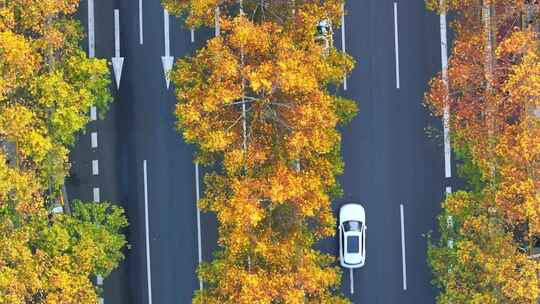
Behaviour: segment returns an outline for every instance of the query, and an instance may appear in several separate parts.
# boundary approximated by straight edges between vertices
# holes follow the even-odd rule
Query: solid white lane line
[[[147,172],[147,162],[145,159],[143,162],[144,184],[144,192],[145,214],[145,226],[146,248],[147,275],[148,300],[148,304],[152,304],[152,292],[151,273],[150,254],[149,231],[149,227],[148,204],[148,195]]]
[[[354,281],[353,270],[354,269],[350,268],[350,293],[353,294],[354,294]]]
[[[403,290],[407,290],[407,285],[406,264],[406,259],[405,242],[404,221],[404,208],[403,204],[400,204],[400,208],[401,228],[401,237],[402,257],[402,261],[403,281]]]
[[[115,77],[117,88],[118,90],[120,83],[122,70],[124,58],[120,56],[120,39],[119,10],[114,8],[114,22],[115,52],[115,56],[112,58],[113,70]]]
[[[445,176],[447,178],[451,178],[451,152],[449,128],[449,118],[450,114],[449,107],[449,97],[448,94],[445,98],[445,104],[443,112],[443,125],[444,147]],[[441,46],[442,79],[444,84],[448,93],[449,86],[448,77],[448,66],[447,43],[447,34],[446,13],[442,12],[440,16],[440,24]],[[444,0],[440,0],[441,7],[445,6],[444,5]]]
[[[100,191],[99,187],[94,187],[93,190],[93,202],[100,202]]]
[[[91,147],[93,148],[97,148],[98,146],[98,141],[97,137],[98,133],[96,132],[92,132],[91,135]]]
[[[139,0],[139,41],[141,46],[143,43],[143,13],[142,4],[142,0]]]
[[[91,58],[95,57],[95,31],[94,27],[95,23],[94,16],[94,0],[88,0],[88,56]]]
[[[342,52],[346,53],[345,28],[345,5],[343,2],[342,7],[342,24],[341,28]],[[343,77],[343,86],[344,90],[347,90],[347,78],[345,74]]]
[[[92,174],[95,175],[99,175],[99,162],[96,158],[96,160],[92,160]]]
[[[196,210],[197,212],[197,230],[198,252],[198,260],[199,266],[202,262],[202,250],[201,237],[200,210],[198,206],[197,204],[197,206]],[[200,198],[199,174],[199,167],[197,161],[195,164],[196,190],[196,201],[197,203],[198,204]],[[199,287],[202,292],[203,289],[203,282],[201,278],[199,276]]]
[[[394,22],[395,42],[395,53],[396,73],[396,86],[399,90],[400,86],[399,63],[399,47],[398,26],[398,12],[397,8],[398,8],[397,2],[394,2]]]
[[[91,106],[90,109],[90,120],[93,121],[97,120],[97,110],[95,106]]]

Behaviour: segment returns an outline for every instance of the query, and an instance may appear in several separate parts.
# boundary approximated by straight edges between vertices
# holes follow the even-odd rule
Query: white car
[[[347,268],[358,268],[363,267],[365,263],[366,253],[365,249],[366,233],[367,228],[366,223],[365,210],[359,203],[347,203],[340,208],[339,215],[339,256],[341,266]]]
[[[52,210],[51,208],[51,213],[54,214],[59,214],[64,213],[64,209],[63,206],[58,203],[54,203]]]
[[[333,33],[332,26],[330,20],[326,19],[319,21],[316,26],[316,29],[315,40],[322,48],[325,55],[328,55],[329,51],[329,50],[333,45]]]

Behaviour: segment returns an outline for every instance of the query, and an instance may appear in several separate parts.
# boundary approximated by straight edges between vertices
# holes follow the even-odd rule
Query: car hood
[[[365,223],[365,211],[363,207],[359,204],[353,203],[349,203],[344,205],[340,208],[340,210],[339,219],[341,224],[342,223],[351,220],[363,222]]]

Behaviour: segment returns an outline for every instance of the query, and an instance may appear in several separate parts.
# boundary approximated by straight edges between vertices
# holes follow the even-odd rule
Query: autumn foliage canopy
[[[330,200],[341,192],[336,177],[343,169],[340,153],[341,136],[336,127],[351,120],[357,111],[355,103],[331,93],[330,88],[339,86],[343,78],[353,68],[353,59],[329,45],[318,43],[316,28],[319,21],[327,20],[337,27],[342,13],[340,1],[242,1],[172,1],[164,1],[164,6],[171,12],[187,15],[188,26],[219,26],[219,36],[209,39],[206,45],[192,56],[179,60],[170,76],[177,88],[178,104],[176,110],[178,125],[186,141],[198,146],[196,159],[200,164],[219,166],[219,170],[205,175],[205,195],[198,204],[202,208],[216,213],[219,224],[219,249],[213,262],[202,264],[198,271],[206,285],[204,291],[197,291],[193,303],[348,303],[346,299],[337,294],[341,277],[334,258],[312,248],[316,242],[335,233]]]
[[[18,304],[29,303],[97,303],[99,291],[93,284],[93,277],[99,275],[106,277],[118,264],[123,257],[121,250],[126,244],[125,238],[119,231],[128,224],[122,210],[107,203],[89,204],[74,200],[65,214],[52,214],[51,209],[62,202],[60,193],[70,166],[68,159],[69,148],[75,143],[77,133],[86,127],[90,106],[95,106],[101,111],[106,110],[111,98],[109,91],[109,71],[106,61],[87,57],[79,46],[82,35],[80,25],[72,18],[79,5],[79,0],[10,0],[0,3],[0,134],[0,303]]]
[[[443,289],[438,303],[536,303],[540,295],[539,262],[533,257],[540,238],[540,92],[540,44],[538,28],[539,7],[530,1],[497,0],[493,1],[448,1],[443,9],[434,1],[428,1],[428,7],[441,11],[448,10],[457,16],[453,26],[456,35],[448,68],[448,87],[440,75],[432,79],[430,89],[426,94],[426,104],[438,116],[448,107],[450,115],[449,127],[452,135],[452,145],[462,163],[458,170],[474,185],[469,192],[458,192],[448,197],[443,205],[444,212],[440,217],[442,235],[439,243],[430,248],[430,262],[435,275],[435,282]]]

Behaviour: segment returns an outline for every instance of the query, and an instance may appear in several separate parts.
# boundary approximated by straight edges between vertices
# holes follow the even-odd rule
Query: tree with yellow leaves
[[[198,27],[203,25],[213,27],[222,17],[226,19],[239,15],[239,8],[240,4],[245,15],[258,22],[263,21],[273,22],[280,25],[295,24],[300,27],[289,27],[290,34],[294,32],[302,36],[310,36],[314,29],[314,24],[324,19],[328,19],[334,24],[339,24],[342,12],[342,1],[338,0],[272,0],[274,1],[247,0],[162,0],[163,6],[170,12],[176,15],[182,15],[186,16],[186,25],[193,27]]]
[[[76,134],[84,129],[88,120],[88,111],[92,105],[105,111],[111,99],[109,88],[109,71],[105,60],[87,58],[78,45],[82,36],[81,28],[71,15],[77,10],[78,0],[12,0],[0,3],[0,136],[0,303],[18,304],[29,303],[96,303],[99,291],[92,285],[92,276],[99,275],[106,276],[115,268],[123,257],[122,250],[127,242],[120,231],[128,224],[122,210],[106,203],[91,203],[73,202],[70,214],[54,214],[50,212],[52,203],[58,200],[58,194],[69,168],[68,155],[69,149],[75,142]]]
[[[207,174],[205,197],[199,202],[203,210],[216,212],[219,224],[219,250],[214,260],[199,269],[199,274],[206,283],[206,288],[195,296],[194,303],[348,303],[337,292],[340,280],[340,270],[332,265],[334,258],[312,249],[316,241],[334,234],[334,219],[330,206],[331,196],[340,193],[336,177],[343,169],[339,148],[341,139],[336,125],[348,122],[356,113],[355,102],[331,94],[328,86],[337,86],[354,65],[351,58],[332,47],[326,49],[316,41],[316,24],[322,20],[338,20],[341,15],[341,3],[337,1],[274,1],[260,4],[244,0],[239,16],[231,16],[237,8],[233,2],[191,1],[165,1],[165,7],[175,13],[189,13],[188,25],[211,24],[218,5],[221,13],[219,20],[220,36],[209,40],[206,46],[193,56],[178,61],[170,77],[177,87],[177,108],[178,124],[186,141],[199,146],[197,160],[204,164],[219,163],[223,168],[222,173]]]
[[[88,112],[91,105],[95,105],[101,110],[105,110],[111,99],[109,91],[109,72],[106,61],[87,57],[78,44],[82,36],[79,24],[69,16],[77,10],[78,0],[52,1],[11,1],[4,3],[0,9],[0,70],[2,77],[0,84],[0,138],[16,144],[18,157],[22,166],[36,168],[49,189],[56,189],[62,184],[68,168],[67,155],[69,146],[74,143],[76,133],[82,130],[88,121]]]
[[[457,16],[455,27],[457,37],[449,63],[449,92],[445,87],[439,75],[432,80],[430,90],[426,95],[426,103],[436,115],[441,115],[445,105],[449,106],[453,148],[464,161],[457,170],[468,174],[464,176],[474,182],[475,187],[468,193],[457,193],[446,199],[440,221],[441,241],[429,249],[430,261],[437,285],[443,289],[438,299],[438,303],[536,303],[540,295],[538,262],[529,258],[540,235],[540,177],[540,119],[534,111],[540,108],[540,87],[539,42],[538,33],[514,26],[524,7],[523,1],[498,1],[467,2],[448,1],[446,9],[454,10]],[[491,20],[494,37],[489,47],[486,38],[485,18],[480,20],[480,13],[487,4],[496,15]],[[492,62],[488,63],[486,52],[491,48],[495,51],[490,55]],[[445,221],[449,218],[453,219],[454,227]],[[435,1],[428,1],[428,6],[434,7]]]
[[[219,243],[221,249],[212,263],[204,264],[199,270],[200,277],[207,283],[205,290],[196,294],[195,303],[347,303],[344,299],[334,294],[339,287],[340,272],[336,267],[331,265],[334,260],[332,256],[320,253],[312,248],[316,241],[333,233],[333,217],[329,206],[327,193],[317,188],[318,178],[309,179],[297,176],[287,168],[282,167],[275,175],[267,177],[272,180],[266,183],[263,178],[222,177],[215,174],[206,177],[208,187],[205,198],[199,203],[204,209],[216,212],[218,217],[220,234]],[[316,184],[301,184],[310,181]]]
[[[98,289],[92,285],[91,276],[101,275],[105,277],[114,269],[123,258],[121,250],[126,244],[125,236],[119,232],[128,225],[122,209],[105,203],[83,203],[76,200],[72,206],[72,214],[56,214],[51,221],[44,209],[23,218],[20,214],[16,214],[8,206],[0,205],[0,272],[0,303],[18,304],[33,303],[97,303]]]
[[[528,258],[527,254],[516,250],[516,245],[513,240],[512,234],[506,231],[503,223],[491,215],[486,207],[486,197],[480,197],[464,192],[456,192],[448,197],[443,205],[444,213],[439,216],[439,228],[441,232],[441,237],[438,243],[430,244],[428,252],[428,259],[435,276],[434,282],[441,290],[441,294],[437,297],[437,302],[442,304],[477,303],[536,303],[540,293],[540,282],[538,276],[540,269],[540,262]]]
[[[242,17],[222,23],[224,35],[210,40],[206,48],[201,50],[193,57],[179,61],[170,77],[178,87],[178,98],[181,102],[176,109],[184,137],[189,142],[195,142],[201,147],[202,159],[210,157],[212,153],[224,153],[228,171],[235,172],[244,166],[251,167],[273,160],[272,142],[277,135],[283,140],[274,143],[282,146],[278,155],[289,160],[308,158],[312,155],[329,153],[340,139],[335,127],[340,120],[346,120],[355,113],[354,103],[329,94],[323,87],[328,84],[339,82],[343,72],[349,71],[352,66],[350,58],[334,50],[326,57],[321,56],[321,47],[315,43],[300,46],[287,34],[286,29],[272,23],[255,24]],[[250,144],[242,158],[244,141]],[[242,109],[245,104],[245,115]]]

